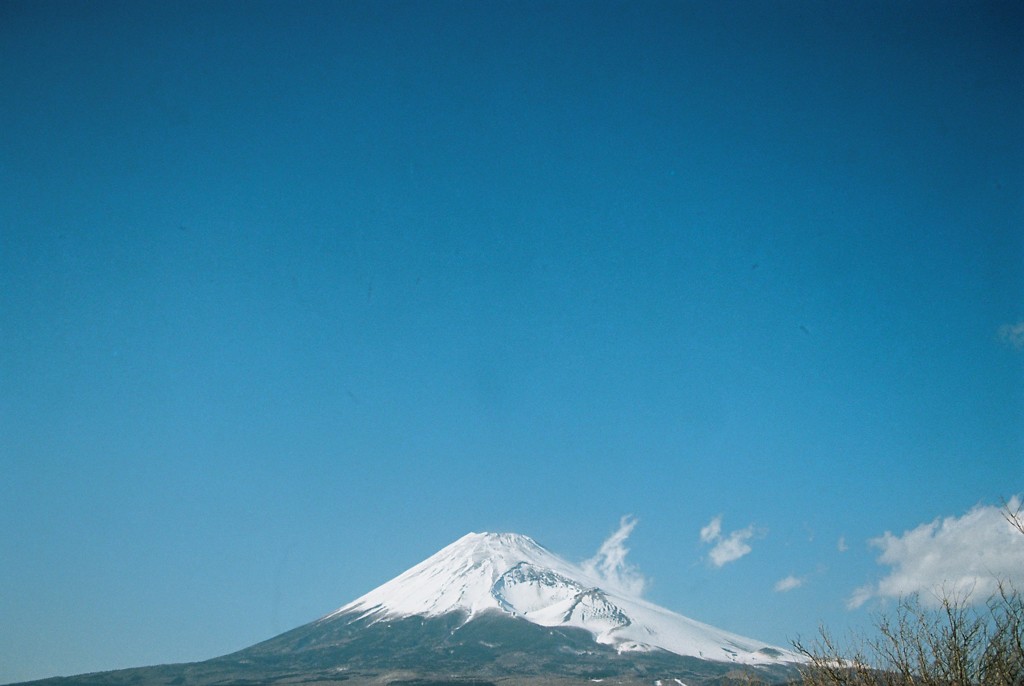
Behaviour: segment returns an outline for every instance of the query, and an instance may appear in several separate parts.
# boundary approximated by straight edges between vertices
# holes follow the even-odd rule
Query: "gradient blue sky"
[[[218,656],[313,619],[366,592],[470,530],[520,531],[575,562],[591,556],[627,513],[637,518],[629,557],[653,601],[711,624],[780,644],[828,624],[861,627],[884,601],[880,536],[951,517],[921,539],[933,547],[1024,486],[1024,10],[1019,3],[617,2],[56,3],[0,2],[0,682]],[[722,564],[722,544],[746,555]],[[869,599],[850,608],[859,587]]]

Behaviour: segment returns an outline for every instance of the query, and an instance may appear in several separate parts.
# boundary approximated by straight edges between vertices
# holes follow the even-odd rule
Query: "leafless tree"
[[[1024,535],[1024,499],[1013,499],[1010,501],[1003,501],[1002,513],[1004,518],[1016,529]]]
[[[801,673],[803,686],[1024,686],[1024,596],[1007,582],[1003,582],[983,606],[974,606],[968,602],[969,595],[942,593],[937,606],[926,604],[916,595],[901,599],[893,612],[876,616],[874,623],[875,632],[870,636],[854,635],[841,644],[824,626],[813,642],[795,641],[795,648],[808,659]],[[1003,516],[1024,536],[1024,508],[1014,499],[1014,507],[1004,501]]]

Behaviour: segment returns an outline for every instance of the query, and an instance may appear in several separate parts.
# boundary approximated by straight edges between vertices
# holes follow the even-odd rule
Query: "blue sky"
[[[0,639],[0,682],[218,656],[318,617],[380,584],[468,531],[520,531],[574,562],[590,558],[628,513],[636,518],[628,559],[652,602],[729,630],[783,644],[825,622],[838,628],[867,626],[892,589],[912,591],[923,554],[974,545],[1000,500],[1024,492],[1024,16],[1018,3],[820,3],[788,2],[509,3],[497,2],[114,3],[6,2],[0,5]],[[1022,559],[1012,538],[991,568],[1010,571]]]

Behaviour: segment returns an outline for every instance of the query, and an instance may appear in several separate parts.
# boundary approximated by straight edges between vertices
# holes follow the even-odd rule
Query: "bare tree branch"
[[[1002,500],[1002,513],[1004,518],[1016,529],[1024,535],[1024,499],[1012,498],[1010,501]],[[1016,507],[1011,506],[1016,502]]]
[[[809,644],[796,641],[793,646],[808,659],[801,672],[803,686],[1024,686],[1024,594],[1006,581],[1001,581],[997,590],[984,605],[971,604],[971,591],[958,593],[948,589],[939,595],[939,606],[934,608],[921,602],[916,595],[902,598],[894,611],[876,616],[871,637],[855,636],[841,646],[824,626],[817,640]],[[1016,497],[1003,503],[1003,517],[1017,530],[1024,534],[1024,502]]]

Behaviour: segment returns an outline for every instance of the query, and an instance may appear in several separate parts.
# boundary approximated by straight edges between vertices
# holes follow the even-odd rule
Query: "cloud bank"
[[[624,545],[639,520],[628,514],[621,518],[618,530],[605,540],[594,557],[583,562],[582,567],[589,574],[597,578],[610,587],[627,592],[639,597],[648,585],[647,580],[636,567],[628,563],[626,559],[629,549]]]
[[[898,536],[889,532],[868,542],[882,551],[877,560],[881,564],[890,567],[889,573],[877,583],[857,588],[846,603],[851,610],[874,598],[896,598],[917,593],[925,604],[938,604],[944,595],[974,603],[983,602],[997,590],[1000,581],[1007,581],[1019,587],[1024,586],[1024,536],[1006,520],[1002,508],[990,506],[977,506],[961,517],[949,517],[919,526]],[[1011,511],[1019,510],[1022,504],[1018,496],[1008,502]]]
[[[754,535],[754,529],[752,525],[740,530],[732,531],[728,536],[722,537],[722,517],[720,515],[715,517],[704,527],[700,531],[700,539],[702,543],[714,545],[709,552],[709,557],[713,565],[719,568],[750,553],[752,549],[748,542]]]

